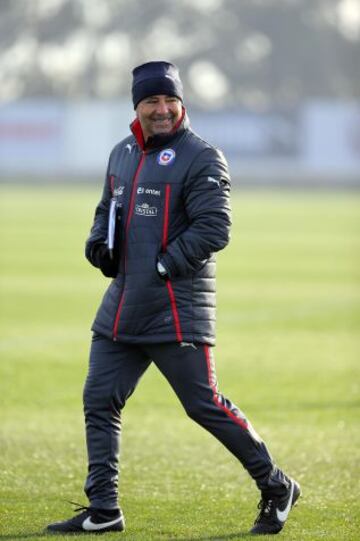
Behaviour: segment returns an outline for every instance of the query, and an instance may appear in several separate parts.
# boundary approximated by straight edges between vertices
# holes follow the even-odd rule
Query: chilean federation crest
[[[168,165],[174,161],[176,154],[174,150],[170,148],[161,151],[158,156],[157,159],[158,164],[164,166]]]

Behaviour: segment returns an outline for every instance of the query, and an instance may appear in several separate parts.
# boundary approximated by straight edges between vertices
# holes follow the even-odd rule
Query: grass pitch
[[[220,390],[242,408],[265,440],[280,466],[300,481],[304,493],[280,537],[287,540],[360,540],[359,501],[359,330],[360,308],[359,266],[360,194],[350,193],[263,192],[233,193],[234,222],[231,245],[218,256],[218,338],[216,354]],[[1,361],[0,365],[1,437],[1,499],[0,540],[64,539],[42,533],[47,522],[70,517],[73,511],[66,500],[86,502],[82,490],[86,467],[81,395],[86,372],[91,321],[108,282],[84,260],[83,247],[100,191],[86,187],[22,187],[1,189]],[[258,495],[254,485],[237,461],[213,438],[187,418],[162,376],[151,366],[124,411],[121,477],[121,502],[128,525],[123,540],[234,541],[246,537],[256,515]],[[107,534],[106,539],[118,539],[118,534]]]

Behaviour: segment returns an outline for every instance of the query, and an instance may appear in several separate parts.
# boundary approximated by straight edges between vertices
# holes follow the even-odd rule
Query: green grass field
[[[301,482],[304,494],[279,537],[285,540],[360,540],[359,498],[360,460],[359,398],[360,244],[360,193],[314,193],[257,191],[233,193],[234,222],[231,245],[218,257],[218,315],[217,370],[221,390],[243,409],[268,444],[279,465]],[[0,390],[1,412],[0,540],[61,539],[42,533],[46,523],[73,515],[67,500],[86,502],[81,489],[87,469],[82,416],[82,385],[86,374],[91,322],[107,282],[83,257],[83,248],[100,190],[87,187],[31,187],[1,188],[1,339]],[[121,479],[121,503],[127,519],[127,532],[120,535],[125,540],[233,541],[244,538],[256,515],[257,490],[238,462],[215,440],[186,417],[171,390],[152,366],[124,411]],[[110,533],[108,540],[120,537]]]

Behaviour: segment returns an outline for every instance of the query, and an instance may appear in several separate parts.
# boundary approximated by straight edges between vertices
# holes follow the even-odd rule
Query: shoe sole
[[[99,535],[107,533],[115,532],[120,533],[125,531],[125,524],[121,523],[118,528],[106,528],[98,530],[86,530],[82,529],[76,530],[66,530],[68,531],[63,530],[53,529],[48,527],[43,531],[47,534],[60,535],[79,535],[86,534],[84,535],[92,534]]]

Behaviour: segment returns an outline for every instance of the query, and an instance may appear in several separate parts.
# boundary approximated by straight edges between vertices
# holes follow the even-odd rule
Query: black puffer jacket
[[[215,344],[215,252],[225,247],[229,240],[230,220],[230,206],[229,201],[230,181],[226,162],[221,152],[204,141],[191,131],[184,111],[182,123],[175,132],[164,137],[154,137],[145,147],[140,125],[137,119],[131,126],[133,134],[118,144],[111,153],[102,198],[96,210],[94,222],[86,247],[86,256],[93,265],[101,267],[101,258],[107,258],[105,247],[110,201],[114,196],[121,211],[120,239],[120,254],[115,272],[110,272],[114,277],[99,308],[92,329],[112,339],[129,343],[182,342],[201,342],[211,345]],[[161,278],[155,267],[159,258],[168,272],[168,279]]]

